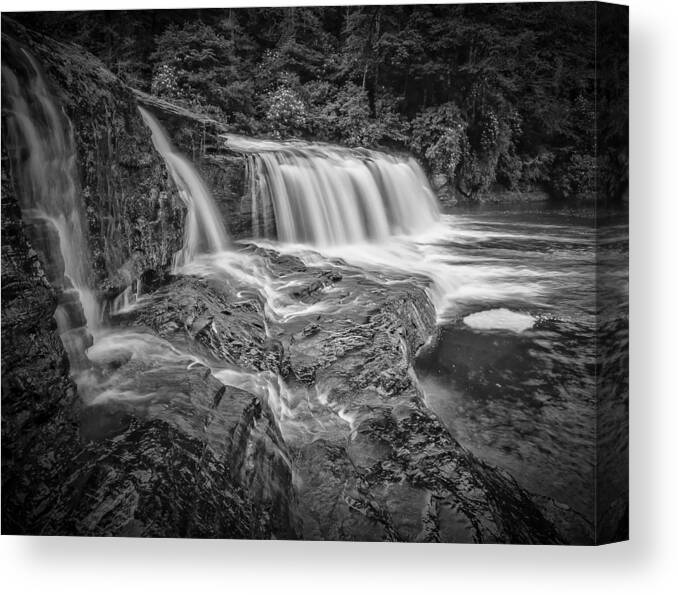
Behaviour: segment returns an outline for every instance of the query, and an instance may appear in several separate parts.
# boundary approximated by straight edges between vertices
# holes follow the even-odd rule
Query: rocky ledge
[[[11,69],[25,87],[33,73],[23,52],[28,52],[40,66],[56,105],[70,120],[76,152],[77,171],[74,183],[84,200],[84,210],[87,220],[86,233],[88,237],[95,278],[91,280],[91,286],[103,291],[116,291],[128,285],[145,271],[162,269],[171,265],[173,254],[181,247],[185,209],[168,175],[161,157],[154,151],[150,133],[141,118],[133,92],[125,85],[96,58],[78,46],[62,43],[32,31],[3,16],[2,21],[3,66]],[[5,116],[3,111],[3,146],[7,146]]]
[[[321,300],[329,313],[304,313],[281,320],[266,318],[266,301],[237,279],[221,273],[175,278],[142,300],[134,311],[117,318],[118,325],[147,329],[187,353],[194,353],[215,369],[230,364],[251,375],[269,374],[282,380],[287,391],[257,393],[258,401],[270,432],[253,469],[274,453],[280,463],[262,467],[258,494],[268,493],[267,507],[278,511],[277,517],[289,521],[287,534],[309,539],[527,543],[589,542],[591,530],[580,516],[547,499],[536,498],[524,491],[507,473],[483,463],[458,444],[438,418],[427,407],[412,370],[413,356],[435,330],[435,315],[425,290],[408,282],[388,286],[357,276],[339,264],[331,269],[308,268],[296,258],[246,246],[243,251],[265,259],[270,271],[283,285],[293,280],[297,283],[289,295],[305,306]]]
[[[425,403],[412,370],[413,356],[435,330],[435,315],[425,289],[406,281],[386,286],[337,263],[332,267],[306,267],[298,258],[250,246],[241,247],[242,256],[262,265],[285,288],[288,306],[298,305],[298,314],[275,317],[264,296],[238,278],[223,272],[164,278],[128,312],[115,315],[90,352],[91,366],[77,375],[78,389],[68,377],[68,363],[49,315],[57,303],[22,235],[20,219],[3,216],[3,311],[17,313],[3,327],[3,525],[8,532],[52,534],[473,542],[553,543],[588,542],[586,524],[552,502],[531,497],[505,472],[483,463],[459,445]],[[49,361],[34,357],[36,370],[28,370],[24,360],[44,343]],[[223,370],[249,375],[238,389]],[[31,301],[41,287],[47,296],[38,310]]]
[[[296,538],[291,472],[278,426],[268,410],[255,395],[220,383],[203,365],[190,367],[180,357],[159,366],[157,360],[138,358],[125,348],[95,359],[88,369],[75,373],[78,385],[71,379],[71,368],[54,320],[58,292],[50,285],[37,252],[31,248],[3,161],[2,198],[2,524],[4,533],[50,535],[114,535],[246,538]]]
[[[52,464],[56,456],[68,459],[77,451],[77,422],[78,400],[75,385],[69,376],[69,362],[56,329],[54,314],[57,304],[57,293],[48,281],[37,253],[30,245],[11,184],[6,174],[6,159],[3,145],[2,182],[2,327],[2,525],[4,533],[40,533],[53,505],[54,491],[64,480],[64,467]]]

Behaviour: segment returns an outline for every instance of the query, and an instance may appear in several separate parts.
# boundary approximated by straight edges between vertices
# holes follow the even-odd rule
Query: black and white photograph
[[[629,7],[594,2],[371,4],[121,10],[2,12],[2,535],[483,544],[602,545],[629,539]]]

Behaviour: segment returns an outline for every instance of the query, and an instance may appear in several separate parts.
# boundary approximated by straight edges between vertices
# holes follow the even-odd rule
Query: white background
[[[678,372],[676,315],[678,296],[676,291],[678,218],[676,136],[678,132],[676,84],[678,73],[678,2],[670,0],[632,0],[631,4],[631,503],[631,542],[598,548],[205,541],[0,537],[0,581],[5,593],[93,594],[126,593],[323,593],[509,593],[678,593],[678,502],[676,430],[678,419],[676,380]],[[114,8],[219,7],[228,2],[147,0],[142,2],[49,2],[12,0],[1,4],[2,10]]]

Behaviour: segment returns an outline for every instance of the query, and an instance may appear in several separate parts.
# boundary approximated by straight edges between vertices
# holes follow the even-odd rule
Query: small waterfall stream
[[[84,350],[91,340],[88,331],[96,328],[100,322],[99,304],[90,286],[92,275],[84,211],[78,183],[75,147],[71,122],[63,111],[59,109],[34,58],[24,50],[19,51],[24,72],[18,73],[3,64],[2,70],[3,92],[3,108],[7,113],[7,131],[8,147],[18,188],[18,200],[34,246],[42,252],[50,282],[63,289],[55,315],[59,331],[72,363],[77,367],[86,361]]]
[[[174,271],[193,260],[197,254],[221,252],[228,248],[229,242],[225,228],[221,220],[221,216],[208,189],[194,166],[173,147],[164,129],[155,117],[146,109],[139,107],[143,120],[151,131],[153,144],[164,160],[182,199],[188,208],[184,233],[184,245],[181,251],[175,255]]]
[[[278,143],[228,135],[225,140],[229,149],[247,154],[249,183],[252,202],[252,230],[255,237],[274,237],[283,242],[312,244],[318,246],[343,245],[368,241],[382,241],[392,235],[407,235],[423,231],[435,223],[438,217],[437,202],[424,173],[414,159],[398,157],[375,151],[302,143]]]

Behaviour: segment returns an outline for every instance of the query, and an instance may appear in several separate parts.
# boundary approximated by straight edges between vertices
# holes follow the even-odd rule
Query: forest
[[[628,183],[628,25],[612,11],[597,15],[595,3],[518,3],[510,4],[362,6],[46,13],[25,13],[14,16],[25,25],[63,41],[79,44],[97,56],[128,85],[227,123],[232,130],[251,135],[312,140],[413,152],[431,177],[445,175],[459,196],[472,201],[479,193],[500,189],[522,192],[541,189],[554,199],[569,202],[596,197],[603,204],[617,204],[626,196]]]

